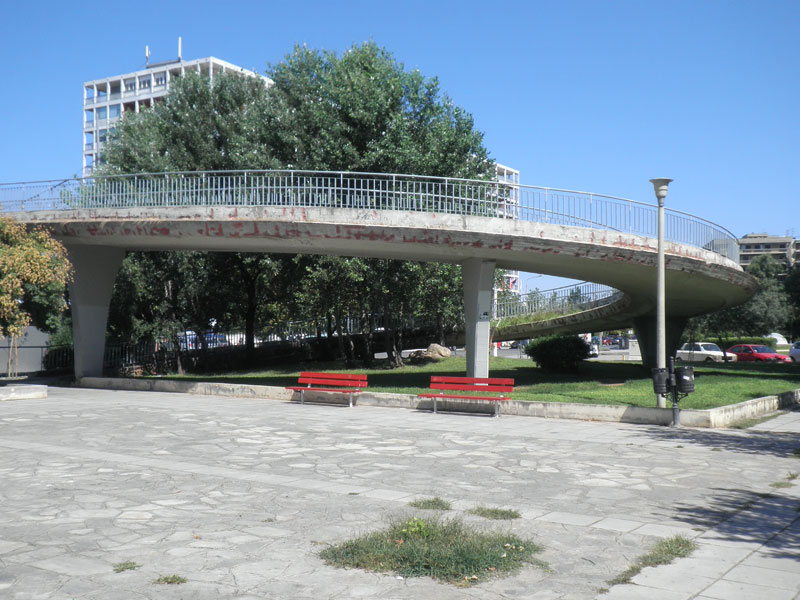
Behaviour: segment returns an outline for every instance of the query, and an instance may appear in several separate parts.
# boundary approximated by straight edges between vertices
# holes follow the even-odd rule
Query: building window
[[[162,72],[154,74],[154,86],[158,87],[161,86],[165,86],[166,84],[166,72]]]
[[[119,104],[116,104],[109,106],[109,118],[115,118],[120,116],[121,112],[121,105]]]
[[[125,80],[124,84],[125,88],[125,92],[134,92],[136,88],[136,82],[135,78],[133,78]]]
[[[107,107],[98,107],[96,113],[97,120],[105,120],[107,117]]]
[[[101,143],[105,143],[107,139],[107,130],[105,129],[100,129],[98,132],[98,141]]]
[[[145,90],[150,89],[150,77],[148,76],[143,76],[139,78],[139,89],[141,90]]]

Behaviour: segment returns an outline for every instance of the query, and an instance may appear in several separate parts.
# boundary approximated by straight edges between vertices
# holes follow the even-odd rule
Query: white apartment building
[[[152,106],[166,96],[171,81],[187,72],[194,71],[212,80],[215,76],[227,72],[241,73],[246,76],[261,77],[271,84],[269,79],[254,72],[213,57],[185,61],[180,58],[173,60],[149,64],[144,69],[130,73],[88,81],[83,84],[84,106],[83,129],[83,176],[89,176],[98,162],[100,149],[124,112],[138,112],[143,109]]]
[[[790,236],[774,236],[763,233],[750,233],[739,239],[740,249],[740,263],[743,268],[747,269],[754,258],[764,255],[768,255],[785,268],[786,273],[800,258],[800,241]]]
[[[506,218],[519,219],[519,214],[520,188],[519,189],[520,177],[520,172],[510,167],[497,163],[496,170],[495,180],[506,185],[503,196],[502,205],[499,211],[500,215]],[[508,290],[518,294],[522,293],[519,271],[506,271],[504,278],[504,287]]]

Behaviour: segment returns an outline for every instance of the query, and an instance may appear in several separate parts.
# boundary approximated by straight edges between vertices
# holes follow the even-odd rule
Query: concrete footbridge
[[[71,293],[75,346],[75,372],[77,378],[101,374],[107,315],[114,280],[126,250],[193,250],[320,254],[456,263],[461,264],[464,279],[465,327],[469,375],[487,377],[490,330],[493,317],[503,317],[494,339],[511,339],[555,332],[576,332],[635,326],[645,358],[655,355],[655,320],[657,253],[657,205],[604,195],[499,182],[401,175],[345,172],[252,171],[215,173],[195,172],[148,174],[0,184],[0,211],[22,223],[47,226],[68,250],[75,272]],[[679,211],[667,210],[665,220],[668,345],[675,345],[688,317],[743,303],[754,293],[757,284],[738,265],[738,242],[734,235],[710,221]],[[523,316],[538,312],[530,298],[522,298],[513,306],[492,306],[495,267],[591,281],[606,287],[589,293],[577,313],[540,320]]]

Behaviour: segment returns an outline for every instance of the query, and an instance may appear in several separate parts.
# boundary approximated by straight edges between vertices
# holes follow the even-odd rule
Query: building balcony
[[[85,121],[84,124],[84,130],[90,130],[94,129],[95,125],[95,122],[93,121]]]
[[[95,97],[86,97],[84,100],[84,104],[87,105],[93,105],[96,99]]]
[[[84,146],[84,150],[87,151],[92,151],[94,148],[94,143],[90,143],[92,142],[88,143],[85,143]]]

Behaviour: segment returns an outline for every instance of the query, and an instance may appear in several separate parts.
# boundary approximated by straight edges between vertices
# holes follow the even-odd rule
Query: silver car
[[[729,353],[724,353],[716,344],[708,342],[686,342],[676,353],[676,361],[695,362],[733,362],[737,360],[736,355]]]
[[[790,357],[794,363],[800,363],[800,341],[798,341],[793,343],[790,349],[789,354]]]

